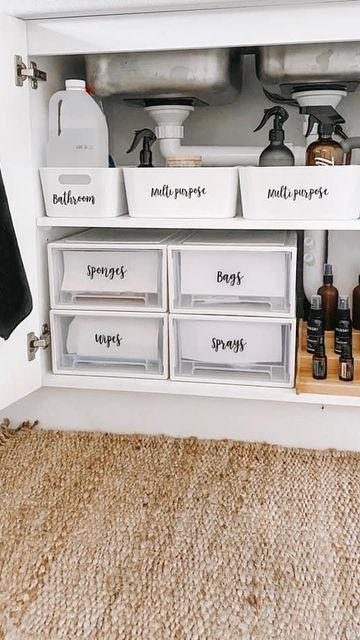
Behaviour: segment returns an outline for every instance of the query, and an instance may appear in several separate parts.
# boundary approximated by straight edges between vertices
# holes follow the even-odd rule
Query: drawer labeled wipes
[[[110,294],[115,295],[123,292],[144,293],[156,293],[158,289],[159,265],[159,252],[154,250],[142,251],[63,251],[64,271],[61,287],[62,292],[90,294]]]
[[[181,293],[193,295],[212,295],[274,297],[281,297],[285,295],[287,278],[286,255],[282,252],[258,252],[222,251],[218,250],[210,251],[183,250],[181,254]]]
[[[282,329],[281,324],[269,323],[235,322],[204,320],[188,320],[180,323],[179,329],[181,358],[209,363],[222,363],[226,365],[237,365],[261,363],[278,363],[282,361],[283,348],[282,343]]]
[[[110,359],[136,361],[157,360],[159,356],[159,340],[160,320],[156,318],[122,317],[80,316],[74,318],[69,325],[66,343],[67,352],[83,359],[106,360]]]

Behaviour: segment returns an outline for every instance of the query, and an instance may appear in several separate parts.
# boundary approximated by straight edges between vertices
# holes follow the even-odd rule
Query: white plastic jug
[[[66,90],[57,92],[51,97],[49,104],[49,139],[47,149],[47,167],[108,167],[108,130],[105,115],[96,102],[86,91],[86,81],[72,79],[65,82]]]

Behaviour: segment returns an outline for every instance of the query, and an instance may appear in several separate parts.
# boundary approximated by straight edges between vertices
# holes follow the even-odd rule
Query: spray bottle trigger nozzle
[[[131,153],[138,145],[143,138],[148,145],[149,150],[152,145],[156,140],[156,136],[152,130],[145,128],[146,129],[136,130],[134,138],[130,147],[126,153]]]
[[[315,124],[316,124],[317,120],[311,113],[308,117],[308,123],[307,130],[305,135],[306,139],[311,133]]]
[[[278,105],[271,108],[264,110],[264,114],[262,120],[254,131],[255,132],[261,129],[271,117],[274,117],[274,128],[278,130],[282,129],[283,124],[287,120],[289,116],[286,110]]]

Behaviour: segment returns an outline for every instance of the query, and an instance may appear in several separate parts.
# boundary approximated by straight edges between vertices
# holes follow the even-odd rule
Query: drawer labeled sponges
[[[172,232],[166,232],[159,230],[150,230],[145,232],[123,231],[105,229],[87,231],[48,245],[51,304],[52,308],[100,308],[106,310],[134,310],[165,311],[167,307],[167,243],[178,236]]]
[[[94,375],[124,377],[137,377],[166,378],[168,374],[168,323],[167,314],[135,313],[126,312],[116,313],[96,311],[71,311],[57,310],[50,313],[52,344],[53,372],[63,374]]]
[[[170,376],[173,380],[200,381],[206,382],[288,387],[293,385],[295,349],[296,320],[275,318],[249,318],[229,316],[170,315]]]
[[[170,310],[174,312],[191,313],[234,314],[260,316],[291,316],[295,314],[296,242],[296,234],[284,231],[274,232],[197,231],[169,247]]]

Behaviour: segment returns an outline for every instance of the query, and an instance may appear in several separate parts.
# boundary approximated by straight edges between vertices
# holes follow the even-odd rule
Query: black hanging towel
[[[0,170],[0,337],[7,340],[15,329],[32,311],[32,298],[13,225],[7,197],[1,173]]]

